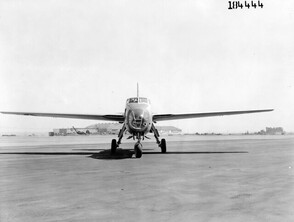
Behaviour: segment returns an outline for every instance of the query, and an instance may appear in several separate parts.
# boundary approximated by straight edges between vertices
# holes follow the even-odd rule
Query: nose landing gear
[[[142,156],[142,144],[139,142],[137,142],[134,147],[135,155],[136,158],[141,158]]]

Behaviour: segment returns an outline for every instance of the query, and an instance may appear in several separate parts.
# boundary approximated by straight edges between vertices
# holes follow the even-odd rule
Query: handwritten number
[[[263,4],[260,0],[256,3],[256,1],[251,0],[251,2],[249,1],[228,1],[228,8],[229,10],[241,8],[242,10],[243,8],[244,7],[249,9],[251,7],[256,8],[258,7],[263,8],[264,5]]]

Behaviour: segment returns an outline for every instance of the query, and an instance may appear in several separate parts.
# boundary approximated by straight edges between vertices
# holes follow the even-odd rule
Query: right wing
[[[198,113],[179,114],[157,114],[153,115],[153,120],[154,122],[168,120],[184,119],[193,118],[207,117],[216,116],[232,115],[245,114],[251,113],[266,112],[273,111],[273,109],[267,109],[263,110],[254,110],[236,111],[232,111],[216,112]]]
[[[5,114],[21,115],[30,116],[50,117],[61,118],[66,118],[85,119],[97,120],[114,121],[123,122],[124,120],[124,116],[122,115],[100,115],[82,114],[74,114],[56,113],[43,113],[25,112],[12,112],[0,111],[0,113]]]

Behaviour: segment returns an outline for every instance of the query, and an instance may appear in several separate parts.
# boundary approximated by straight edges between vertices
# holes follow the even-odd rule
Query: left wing
[[[245,114],[251,113],[266,112],[273,111],[273,109],[266,109],[262,110],[255,110],[237,111],[233,111],[217,112],[199,113],[180,114],[157,114],[153,115],[153,120],[154,122],[168,120],[184,119],[193,118],[207,117],[216,116],[232,115]]]
[[[61,118],[66,118],[85,119],[97,120],[114,121],[123,122],[124,120],[124,116],[122,115],[100,115],[82,114],[75,114],[57,113],[43,113],[25,112],[12,112],[0,111],[0,113],[7,114],[21,115],[32,116],[50,117]]]

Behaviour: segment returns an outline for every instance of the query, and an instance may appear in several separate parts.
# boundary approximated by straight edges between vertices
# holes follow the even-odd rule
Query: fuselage
[[[125,114],[124,112],[125,118],[125,125],[128,132],[134,135],[145,135],[150,131],[152,124],[152,117],[150,101],[146,98],[140,97],[135,97],[127,99],[126,103]]]

